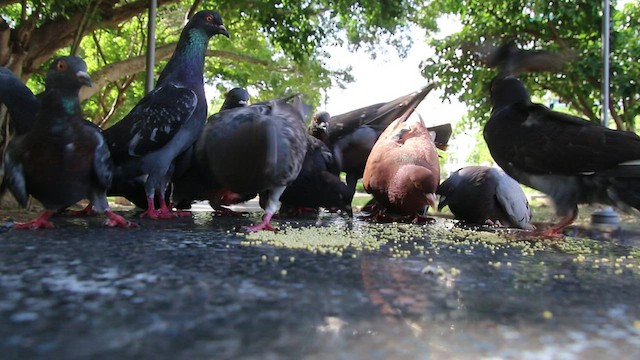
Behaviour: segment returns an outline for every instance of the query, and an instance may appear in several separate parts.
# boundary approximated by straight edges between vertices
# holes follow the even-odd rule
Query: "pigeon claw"
[[[126,220],[126,219],[110,210],[106,210],[105,214],[107,218],[104,223],[105,226],[109,227],[130,228],[134,228],[139,226],[139,224]]]
[[[241,212],[237,212],[228,208],[224,207],[219,207],[221,208],[214,209],[213,216],[232,217],[243,217],[243,213]]]
[[[47,229],[55,228],[54,224],[47,220],[53,214],[49,211],[46,211],[36,219],[25,223],[17,223],[14,225],[14,229],[40,229],[49,228]]]
[[[66,210],[63,214],[70,216],[95,216],[96,212],[93,208],[92,204],[88,204],[84,209],[80,210]]]
[[[273,214],[268,213],[264,213],[266,214],[264,215],[261,223],[256,225],[248,226],[244,226],[242,227],[242,231],[247,232],[245,233],[255,232],[263,230],[270,231],[277,231],[277,229],[273,227],[270,223],[271,217],[272,219]]]

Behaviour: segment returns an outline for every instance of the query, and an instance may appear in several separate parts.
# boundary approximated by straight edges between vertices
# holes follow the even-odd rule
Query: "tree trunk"
[[[35,28],[32,19],[28,19],[18,25],[15,29],[11,29],[4,20],[0,19],[0,65],[10,68],[14,72],[18,73],[16,65],[20,65],[23,80],[27,78],[36,71],[60,49],[71,45],[84,17],[84,9],[80,9],[78,12],[67,17],[61,17],[46,22],[39,27]],[[87,33],[97,29],[118,25],[143,12],[148,7],[148,0],[138,0],[118,6],[119,1],[103,1],[97,12],[96,17],[101,21],[88,23],[85,29]],[[158,0],[158,7],[178,2],[180,0]]]

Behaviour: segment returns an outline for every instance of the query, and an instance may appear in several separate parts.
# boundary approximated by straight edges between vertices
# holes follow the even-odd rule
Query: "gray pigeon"
[[[237,194],[246,194],[259,193],[261,205],[265,211],[262,222],[254,226],[245,227],[244,231],[251,232],[261,230],[275,230],[270,224],[271,217],[280,209],[280,197],[288,185],[294,181],[300,172],[307,149],[307,139],[304,104],[297,96],[226,110],[210,117],[200,137],[196,143],[195,152],[196,160],[200,169],[206,169],[206,175],[215,185]]]
[[[442,210],[447,205],[456,218],[469,223],[478,224],[500,225],[508,227],[515,227],[530,230],[534,229],[530,222],[531,214],[527,199],[519,184],[501,170],[483,166],[468,166],[455,171],[443,182],[439,185],[436,194],[440,195],[438,210]]]

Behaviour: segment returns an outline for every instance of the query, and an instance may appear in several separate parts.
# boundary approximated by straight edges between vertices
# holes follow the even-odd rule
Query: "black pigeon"
[[[468,166],[455,171],[437,187],[436,194],[440,195],[438,210],[442,210],[446,205],[455,217],[466,222],[474,224],[502,225],[508,227],[516,227],[532,231],[534,227],[530,224],[531,214],[527,199],[519,184],[501,170],[484,166]]]
[[[521,81],[512,77],[497,77],[492,82],[491,89],[492,113],[484,129],[484,138],[495,161],[505,172],[519,182],[547,194],[555,203],[557,214],[563,218],[545,234],[553,237],[574,221],[578,214],[577,204],[588,203],[602,203],[624,208],[632,207],[640,210],[640,167],[635,161],[640,159],[640,137],[630,132],[612,130],[578,117],[554,111],[542,105],[531,102],[529,95]]]
[[[9,142],[4,158],[5,164],[5,179],[11,192],[21,205],[26,206],[29,194],[42,203],[46,210],[39,218],[27,223],[14,225],[18,228],[48,228],[54,226],[48,219],[53,213],[72,205],[83,199],[89,199],[92,205],[97,211],[106,213],[106,226],[130,227],[135,225],[109,210],[106,195],[106,190],[112,179],[112,163],[108,149],[98,127],[83,119],[80,113],[78,94],[82,85],[91,85],[84,61],[76,56],[56,58],[47,73],[46,89],[41,99],[40,109],[31,128],[26,134],[17,136]]]
[[[40,103],[37,98],[13,72],[6,68],[0,66],[0,102],[6,106],[10,117],[10,128],[13,134],[18,135],[22,135],[31,129],[35,121],[36,115],[40,107]]]
[[[309,135],[307,151],[300,172],[294,182],[288,186],[280,198],[282,205],[280,213],[283,214],[285,208],[292,213],[305,208],[310,208],[316,210],[320,207],[331,209],[337,208],[349,216],[353,216],[350,202],[353,196],[350,190],[340,179],[339,170],[335,164],[331,151],[322,141]]]
[[[236,87],[228,91],[225,95],[225,99],[219,111],[222,111],[228,109],[247,106],[249,102],[250,96],[247,90],[243,88]]]
[[[497,68],[500,72],[500,77],[511,75],[516,75],[521,73],[544,72],[556,72],[561,70],[565,63],[575,56],[571,51],[566,51],[562,53],[555,53],[544,50],[527,50],[519,48],[513,39],[498,46],[488,43],[484,43],[473,47],[481,62],[489,68]]]
[[[362,178],[367,159],[375,142],[390,123],[402,116],[409,116],[426,96],[436,85],[432,83],[421,90],[385,103],[380,103],[357,109],[341,115],[333,116],[327,121],[327,114],[319,114],[314,121],[317,125],[312,124],[311,132],[317,137],[325,141],[332,151],[340,171],[345,172],[347,185],[354,194],[358,179]],[[322,122],[326,122],[326,134],[321,134]]]
[[[192,17],[183,30],[174,53],[160,75],[155,89],[146,95],[131,111],[127,116],[104,132],[116,166],[114,183],[116,190],[123,183],[127,183],[136,177],[145,176],[145,191],[147,199],[147,211],[143,214],[155,219],[176,216],[168,208],[163,194],[175,168],[175,159],[182,153],[191,147],[201,132],[206,119],[207,103],[204,92],[203,75],[204,59],[209,39],[217,33],[229,37],[220,15],[216,11],[206,10],[197,13]],[[156,211],[154,201],[156,193],[160,194],[160,208]]]
[[[271,218],[280,208],[280,198],[286,187],[294,181],[300,171],[307,149],[307,140],[304,105],[298,96],[275,100],[240,108],[225,110],[210,117],[201,136],[197,141],[195,152],[199,167],[207,171],[208,178],[215,181],[215,185],[237,194],[248,194],[259,193],[261,205],[265,211],[262,222],[254,226],[244,228],[245,231],[274,230],[270,223]]]
[[[331,117],[328,112],[323,111],[317,113],[313,116],[312,120],[309,125],[308,131],[310,135],[320,140],[326,144],[330,143],[329,142],[328,131],[328,127],[329,121]]]

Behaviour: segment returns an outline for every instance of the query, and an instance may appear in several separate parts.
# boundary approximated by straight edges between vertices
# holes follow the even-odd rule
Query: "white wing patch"
[[[510,177],[501,171],[496,170],[498,181],[496,189],[496,196],[499,202],[504,208],[506,213],[514,223],[525,229],[529,227],[529,223],[531,218],[531,214],[527,199],[522,189],[518,183]]]

